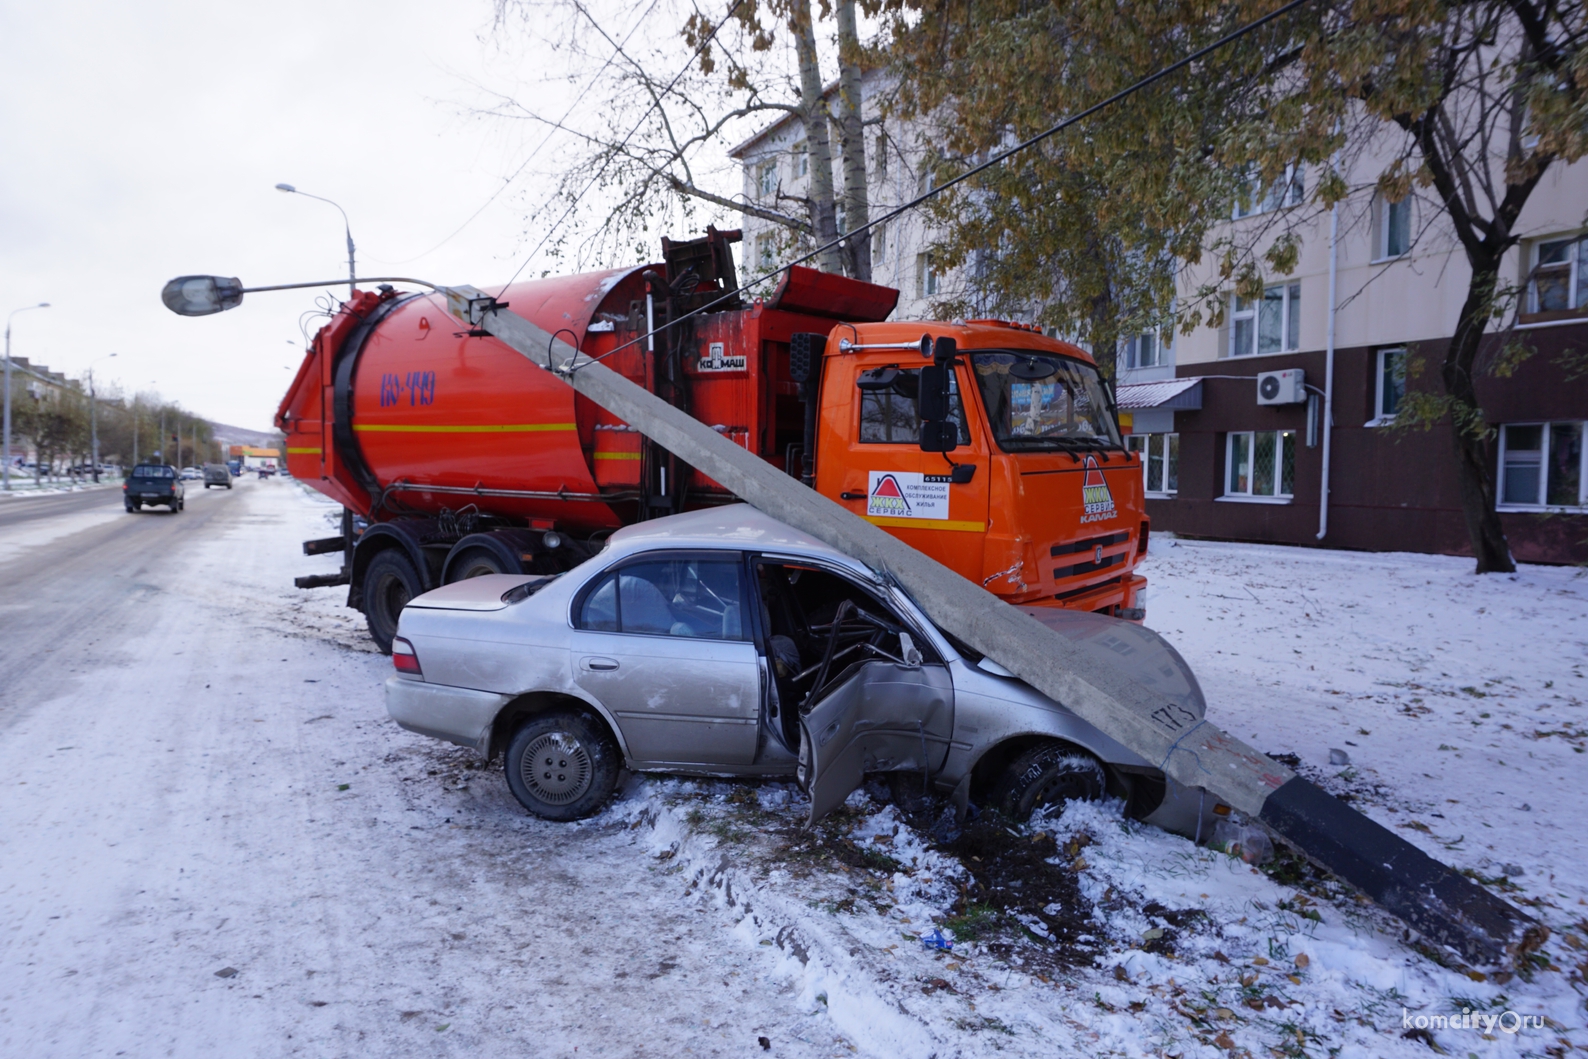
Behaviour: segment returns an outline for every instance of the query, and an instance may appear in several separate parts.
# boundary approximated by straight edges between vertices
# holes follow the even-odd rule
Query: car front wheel
[[[531,813],[549,820],[572,821],[595,813],[613,793],[621,763],[619,752],[601,722],[587,713],[561,710],[534,716],[519,728],[508,745],[505,767],[509,787],[516,799]]]
[[[1046,743],[1017,756],[1005,770],[992,791],[992,806],[1006,817],[1023,822],[1035,811],[1042,808],[1060,809],[1069,800],[1099,800],[1106,792],[1106,778],[1101,764],[1087,753],[1061,743]]]

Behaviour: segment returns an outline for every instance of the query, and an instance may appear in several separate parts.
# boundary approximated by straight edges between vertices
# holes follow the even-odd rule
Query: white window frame
[[[775,195],[778,187],[778,168],[777,163],[774,159],[760,162],[756,168],[756,179],[757,197],[764,199]]]
[[[1126,369],[1158,367],[1165,365],[1168,351],[1159,332],[1155,329],[1149,329],[1122,340],[1122,360]],[[1142,345],[1144,341],[1151,343],[1153,350],[1153,358],[1150,363],[1144,363],[1141,354]]]
[[[1393,202],[1382,195],[1378,197],[1377,231],[1375,235],[1374,263],[1396,259],[1407,255],[1411,252],[1412,232],[1412,197],[1409,193],[1399,203]],[[1397,210],[1405,210],[1404,218],[1406,246],[1399,251],[1391,252],[1390,239],[1393,227],[1393,213]]]
[[[1566,242],[1569,246],[1566,265],[1567,275],[1568,311],[1580,311],[1588,308],[1588,276],[1583,275],[1583,256],[1588,253],[1588,236],[1579,234],[1553,237],[1534,241],[1529,248],[1528,255],[1531,265],[1528,275],[1528,312],[1535,313],[1547,311],[1557,312],[1562,310],[1544,310],[1539,307],[1538,301],[1537,278],[1542,248],[1546,245]],[[1552,271],[1559,266],[1552,266]]]
[[[777,241],[775,235],[770,232],[761,232],[756,238],[757,266],[764,271],[775,267],[777,263]]]
[[[1231,431],[1226,436],[1223,493],[1218,499],[1222,501],[1279,504],[1290,504],[1294,498],[1294,493],[1281,493],[1284,449],[1284,435],[1289,435],[1293,462],[1296,453],[1298,432],[1294,430],[1276,430],[1272,431]],[[1238,492],[1231,488],[1234,465],[1235,438],[1246,437],[1247,452],[1255,458],[1255,436],[1260,433],[1275,434],[1273,479],[1275,490],[1273,495],[1252,492],[1252,487],[1255,482],[1255,464],[1248,470],[1246,491]]]
[[[1143,472],[1144,496],[1156,499],[1174,499],[1178,492],[1178,432],[1173,433],[1135,434],[1127,435],[1125,439],[1129,449],[1140,454]],[[1163,460],[1162,467],[1163,479],[1158,490],[1151,487],[1150,463],[1155,446],[1158,451],[1158,457]],[[1169,485],[1172,446],[1175,480],[1173,486]]]
[[[1262,298],[1252,299],[1249,308],[1240,309],[1240,296],[1232,294],[1230,302],[1230,324],[1226,356],[1232,358],[1256,356],[1268,356],[1296,352],[1300,347],[1300,281],[1265,288]],[[1281,292],[1280,349],[1260,352],[1261,332],[1261,304],[1268,295],[1276,290]],[[1240,329],[1235,325],[1242,321],[1251,321],[1251,348],[1243,352],[1236,349],[1236,340]]]
[[[792,160],[791,165],[791,171],[794,178],[801,178],[807,176],[809,171],[809,152],[808,141],[800,140],[791,147]]]
[[[932,254],[928,252],[917,255],[917,272],[919,296],[924,297],[932,297],[938,294],[941,284],[941,275],[936,270]]]
[[[1404,368],[1407,351],[1403,346],[1381,348],[1375,354],[1375,374],[1373,416],[1365,425],[1370,426],[1386,426],[1394,423],[1396,419],[1396,412],[1385,413],[1385,381],[1387,360],[1392,357],[1401,357],[1402,373],[1402,383],[1400,399],[1404,400],[1405,391],[1404,376]]]
[[[1501,425],[1499,435],[1498,480],[1496,484],[1496,510],[1503,512],[1527,512],[1575,514],[1588,513],[1588,421],[1566,419],[1560,420],[1509,423]],[[1551,447],[1555,423],[1577,423],[1584,439],[1579,456],[1578,479],[1578,503],[1574,505],[1549,505],[1544,502],[1547,495]],[[1510,430],[1516,427],[1540,427],[1539,472],[1535,503],[1529,504],[1505,501],[1505,480],[1508,467]]]
[[[1305,166],[1287,165],[1284,174],[1269,184],[1267,188],[1257,189],[1255,178],[1249,179],[1246,184],[1253,190],[1252,203],[1243,209],[1238,197],[1232,208],[1232,219],[1237,220],[1301,204],[1305,197]]]

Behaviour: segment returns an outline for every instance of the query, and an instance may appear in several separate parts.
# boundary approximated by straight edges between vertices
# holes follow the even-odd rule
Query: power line
[[[734,0],[733,4],[724,16],[698,45],[689,59],[662,91],[654,96],[651,104],[613,152],[613,156],[620,154],[651,114],[671,92],[678,82],[693,66],[696,60],[715,39],[718,34],[746,0]],[[503,286],[498,298],[519,276],[556,230],[578,205],[584,196],[599,180],[605,173],[606,166],[602,166],[583,186],[560,216],[555,220],[537,245]]]
[[[660,0],[652,0],[651,4],[635,23],[621,43],[615,44],[615,51],[606,60],[598,71],[586,81],[585,87],[576,95],[576,99],[518,167],[487,199],[484,203],[450,234],[429,249],[416,256],[397,261],[383,261],[384,264],[395,265],[408,264],[427,256],[445,245],[462,232],[490,206],[524,171],[538,155],[583,100],[583,96],[622,53],[623,48],[655,9]],[[598,32],[612,44],[611,38],[596,25]],[[580,10],[595,25],[594,20],[580,4]]]
[[[1081,111],[1064,118],[1050,127],[952,178],[860,227],[848,232],[794,260],[751,280],[742,286],[753,286],[780,276],[791,268],[809,261],[880,224],[890,221],[916,208],[953,187],[1048,139],[1071,126],[1140,91],[1273,21],[1307,4],[1311,0],[1292,0],[1285,4]],[[585,363],[595,363],[622,350],[645,341],[673,326],[738,296],[738,290],[723,295]]]

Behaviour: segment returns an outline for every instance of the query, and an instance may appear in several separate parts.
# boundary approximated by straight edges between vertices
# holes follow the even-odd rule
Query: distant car
[[[233,476],[236,477],[241,475],[243,468],[241,461],[229,461],[226,465]]]
[[[202,471],[196,467],[189,466],[181,469],[180,477],[185,480],[200,480],[202,477]]]
[[[212,486],[220,486],[230,490],[233,485],[231,472],[224,464],[212,464],[204,465],[203,472],[204,486],[206,490]]]
[[[387,593],[401,615],[390,641],[396,674],[385,683],[388,712],[405,729],[505,758],[507,784],[522,806],[545,819],[570,820],[594,813],[614,790],[620,768],[714,776],[795,777],[810,795],[812,821],[842,803],[868,772],[914,771],[941,789],[1020,820],[1039,807],[1112,794],[1125,800],[1132,815],[1187,835],[1210,823],[1218,805],[938,629],[887,576],[743,504],[641,522],[615,532],[601,554],[556,577],[486,574],[416,595],[417,577],[401,549],[377,553],[368,565],[365,593]],[[1150,629],[1104,616],[1050,608],[1026,610],[1103,665],[1125,668],[1179,708],[1201,719],[1206,706],[1195,678],[1175,650]]]
[[[166,464],[140,464],[135,466],[123,485],[125,509],[129,512],[136,512],[146,505],[165,505],[173,514],[185,509],[185,488],[182,478],[173,466]]]

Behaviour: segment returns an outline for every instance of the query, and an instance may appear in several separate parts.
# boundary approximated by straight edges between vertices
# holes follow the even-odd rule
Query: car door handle
[[[615,660],[603,657],[588,657],[582,660],[582,665],[588,670],[601,672],[619,670],[619,663]]]

